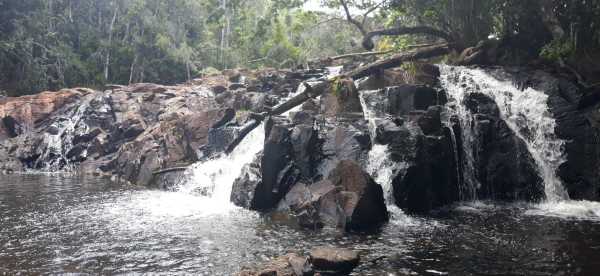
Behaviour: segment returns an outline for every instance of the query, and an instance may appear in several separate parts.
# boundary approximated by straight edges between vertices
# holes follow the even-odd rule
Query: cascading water
[[[370,174],[379,185],[381,185],[384,193],[384,199],[387,205],[388,210],[392,216],[392,222],[397,225],[402,225],[407,226],[415,224],[401,209],[394,204],[393,188],[392,183],[395,176],[399,173],[405,173],[409,165],[404,162],[394,162],[391,157],[388,145],[377,144],[374,138],[376,134],[376,120],[383,115],[377,113],[374,107],[368,104],[365,96],[369,91],[361,91],[360,100],[362,107],[365,120],[368,122],[370,134],[372,142],[372,147],[368,154],[368,158],[366,168],[366,172]]]
[[[67,171],[71,170],[68,154],[73,147],[73,140],[76,135],[87,133],[89,128],[82,120],[89,107],[91,99],[96,95],[92,94],[85,97],[78,105],[74,106],[49,126],[54,130],[48,130],[44,133],[42,154],[39,157],[35,167],[47,172],[55,172],[60,170]]]
[[[230,200],[233,184],[236,179],[241,173],[244,166],[252,162],[258,153],[264,148],[265,134],[264,124],[261,124],[250,132],[234,150],[229,155],[223,154],[210,160],[193,164],[186,172],[186,176],[185,181],[176,189],[179,193],[190,194],[198,193],[206,197],[205,203],[209,209],[217,212],[221,212],[229,210],[234,207]],[[302,92],[306,89],[304,85],[300,85],[295,93],[290,94],[283,102]],[[298,106],[282,114],[283,116],[287,116],[292,112],[299,110],[300,106]]]
[[[265,138],[264,125],[261,124],[247,135],[239,145],[228,155],[224,154],[213,159],[195,164],[187,171],[188,176],[186,181],[178,189],[179,192],[189,194],[198,192],[206,196],[209,202],[208,206],[212,209],[217,210],[228,210],[232,206],[230,199],[233,182],[240,175],[244,165],[252,162],[255,157],[263,148]]]
[[[460,117],[466,156],[465,179],[470,181],[469,185],[473,185],[472,179],[475,179],[473,163],[473,153],[472,149],[477,140],[469,125],[473,116],[466,108],[463,102],[466,95],[475,91],[486,95],[494,99],[500,110],[501,117],[516,134],[519,138],[525,141],[528,149],[535,161],[540,175],[544,181],[546,197],[548,201],[556,201],[569,198],[556,174],[557,168],[565,161],[563,150],[564,141],[557,138],[554,132],[556,123],[548,109],[547,104],[548,96],[542,92],[531,88],[520,90],[510,82],[498,80],[481,69],[445,66],[440,66],[441,72],[441,83],[454,102],[456,112]]]

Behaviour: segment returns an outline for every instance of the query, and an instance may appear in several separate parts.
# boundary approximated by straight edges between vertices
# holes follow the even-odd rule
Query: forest
[[[204,73],[229,68],[257,68],[262,67],[291,68],[304,65],[311,60],[366,50],[389,51],[397,52],[426,44],[448,42],[459,55],[464,48],[472,47],[485,40],[496,39],[509,46],[503,62],[526,63],[538,58],[584,67],[579,60],[590,61],[596,57],[600,39],[600,0],[564,0],[532,1],[498,0],[483,1],[471,0],[323,0],[319,4],[329,9],[306,10],[302,0],[74,0],[1,0],[0,5],[0,89],[6,95],[21,95],[67,87],[84,86],[98,87],[112,83],[123,84],[146,82],[170,84],[184,82]]]

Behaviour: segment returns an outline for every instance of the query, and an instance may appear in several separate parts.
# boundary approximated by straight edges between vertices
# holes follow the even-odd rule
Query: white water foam
[[[376,132],[376,125],[375,120],[380,117],[377,113],[366,101],[365,95],[366,91],[362,91],[360,98],[364,116],[369,125],[369,129],[372,142],[372,147],[368,154],[368,158],[366,167],[366,171],[374,178],[375,182],[382,186],[384,194],[384,199],[391,217],[390,222],[394,224],[408,226],[415,225],[415,221],[394,204],[393,187],[392,183],[395,176],[399,173],[405,173],[409,165],[405,162],[394,162],[391,157],[388,145],[377,144],[374,139]]]
[[[548,97],[544,92],[529,88],[521,90],[514,86],[511,82],[499,80],[482,70],[441,65],[441,82],[454,102],[454,108],[461,117],[461,121],[471,121],[471,115],[462,103],[466,95],[472,91],[477,91],[493,98],[499,107],[502,117],[519,138],[526,142],[527,147],[535,161],[540,175],[544,181],[546,201],[539,204],[529,204],[526,215],[557,217],[567,219],[600,221],[600,202],[582,201],[569,200],[568,195],[556,173],[560,164],[566,161],[564,150],[564,141],[558,138],[555,133],[556,123],[549,110],[547,104]],[[465,152],[473,152],[470,150],[476,141],[469,126],[462,124]],[[467,155],[470,160],[472,166],[472,156]],[[467,174],[472,172],[466,170]]]
[[[204,195],[203,203],[210,211],[221,212],[231,210],[235,206],[230,202],[230,198],[234,181],[241,173],[244,166],[252,162],[255,157],[263,148],[265,136],[264,125],[261,124],[247,135],[237,147],[228,155],[224,154],[208,161],[197,163],[191,166],[187,172],[189,180],[178,188],[178,192],[186,194],[200,193]]]
[[[500,110],[501,116],[515,133],[520,138],[526,143],[528,149],[535,161],[540,175],[544,181],[546,198],[549,202],[568,199],[568,196],[556,174],[559,166],[566,160],[563,151],[564,141],[558,138],[554,132],[556,123],[548,109],[547,102],[548,96],[541,91],[530,88],[521,91],[510,82],[498,80],[481,69],[475,69],[462,67],[440,66],[442,74],[441,80],[443,85],[456,103],[456,108],[463,121],[470,122],[470,114],[462,102],[468,93],[477,92],[482,93],[494,99]],[[475,139],[467,122],[463,124],[463,128],[467,158],[472,164],[472,149]]]

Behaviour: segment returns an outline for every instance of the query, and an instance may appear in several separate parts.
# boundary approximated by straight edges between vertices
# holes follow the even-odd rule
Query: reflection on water
[[[114,184],[102,179],[55,175],[17,175],[0,177],[0,274],[23,274],[77,272],[103,274],[138,272],[176,273],[181,272],[204,275],[230,275],[245,266],[261,262],[291,251],[304,252],[317,245],[330,244],[361,250],[363,261],[355,275],[444,275],[502,275],[511,274],[534,275],[594,275],[600,268],[600,225],[597,221],[565,219],[558,217],[539,215],[544,206],[532,207],[526,204],[503,206],[480,202],[465,204],[436,214],[431,218],[408,217],[399,211],[394,213],[392,223],[387,224],[379,233],[364,235],[355,234],[341,235],[332,230],[313,232],[296,229],[284,223],[272,223],[274,218],[239,209],[217,212],[207,205],[204,198],[182,193],[144,190]],[[587,206],[586,212],[593,212],[595,206]]]

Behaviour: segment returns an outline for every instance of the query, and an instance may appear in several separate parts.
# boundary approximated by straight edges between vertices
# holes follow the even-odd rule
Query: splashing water
[[[49,126],[55,129],[56,133],[51,133],[47,131],[43,134],[43,146],[42,153],[34,166],[46,172],[57,172],[61,170],[68,172],[74,170],[67,155],[73,147],[73,140],[76,135],[88,133],[89,128],[83,120],[85,114],[90,106],[90,102],[95,96],[95,94],[90,94],[85,97],[82,102],[76,105],[66,112],[64,116],[60,117]]]
[[[206,197],[201,203],[207,207],[206,212],[224,212],[232,209],[235,206],[230,202],[230,198],[234,181],[241,173],[244,166],[252,162],[255,157],[263,148],[265,137],[264,125],[262,124],[249,133],[237,147],[228,155],[224,154],[208,161],[197,163],[191,166],[186,173],[188,180],[178,187],[178,192],[186,194],[199,193]]]
[[[372,142],[372,147],[368,154],[366,170],[382,188],[384,193],[384,199],[387,205],[387,208],[391,215],[391,221],[393,224],[406,226],[415,225],[415,221],[404,213],[401,209],[394,204],[393,187],[392,183],[397,174],[404,174],[408,168],[408,163],[404,162],[396,162],[392,160],[388,145],[377,144],[374,138],[376,135],[376,119],[384,115],[379,115],[372,105],[368,105],[366,98],[367,91],[361,91],[360,100],[365,118],[369,125],[369,129]]]
[[[500,81],[482,70],[459,67],[440,66],[442,84],[454,101],[458,113],[461,118],[461,122],[467,155],[466,178],[474,178],[472,149],[476,141],[469,124],[472,115],[466,109],[463,103],[464,98],[470,93],[475,92],[482,93],[494,99],[500,110],[501,117],[516,134],[520,138],[526,143],[528,149],[535,161],[540,175],[544,181],[547,201],[553,202],[569,198],[556,174],[557,169],[565,160],[563,152],[564,141],[558,138],[554,132],[556,123],[548,109],[547,104],[548,96],[542,92],[531,88],[520,90],[508,81]]]

